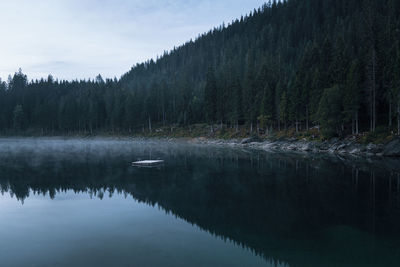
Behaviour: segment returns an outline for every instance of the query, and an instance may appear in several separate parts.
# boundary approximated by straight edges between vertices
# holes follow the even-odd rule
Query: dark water
[[[163,142],[145,142],[122,140],[0,139],[0,266],[400,266],[400,161],[393,159],[344,159],[331,156],[271,153],[267,152]],[[164,167],[156,169],[140,169],[130,166],[131,160],[163,158],[166,162]]]

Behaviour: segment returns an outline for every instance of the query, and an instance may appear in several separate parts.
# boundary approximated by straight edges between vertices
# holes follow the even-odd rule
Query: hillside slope
[[[242,125],[253,131],[267,132],[292,127],[297,131],[308,129],[316,125],[321,126],[324,136],[355,134],[364,131],[400,131],[400,72],[400,43],[399,20],[400,0],[289,0],[282,3],[268,3],[246,16],[212,30],[165,54],[155,61],[149,61],[135,66],[118,80],[103,80],[100,75],[93,81],[54,81],[51,76],[45,80],[28,82],[27,77],[21,72],[17,73],[6,83],[0,83],[0,126],[2,130],[26,131],[30,129],[65,132],[90,131],[128,132],[156,125],[207,123],[220,123],[231,127]]]

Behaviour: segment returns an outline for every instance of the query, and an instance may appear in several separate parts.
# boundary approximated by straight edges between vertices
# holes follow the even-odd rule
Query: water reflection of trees
[[[30,194],[47,194],[52,198],[59,192],[71,190],[77,193],[87,193],[92,197],[107,197],[117,193],[130,195],[141,202],[162,207],[166,211],[197,225],[212,234],[249,248],[268,259],[287,262],[295,267],[326,263],[328,259],[333,260],[335,245],[328,242],[329,235],[338,235],[337,240],[346,240],[345,232],[350,236],[400,236],[400,220],[399,203],[400,189],[398,160],[369,161],[361,159],[345,160],[335,157],[323,157],[315,155],[273,154],[225,149],[199,148],[191,150],[172,149],[152,152],[166,159],[167,163],[163,169],[135,169],[128,164],[133,155],[125,154],[117,155],[112,153],[99,156],[92,153],[78,157],[71,155],[57,158],[50,154],[38,155],[33,163],[31,154],[17,153],[10,156],[2,155],[0,165],[0,186],[2,193],[8,192],[23,202]],[[343,251],[350,250],[355,254],[354,259],[370,264],[378,259],[387,265],[391,265],[398,257],[376,246],[372,247],[359,245],[356,240],[340,244]],[[327,246],[315,246],[323,243],[326,238]],[[149,153],[144,147],[140,155]]]

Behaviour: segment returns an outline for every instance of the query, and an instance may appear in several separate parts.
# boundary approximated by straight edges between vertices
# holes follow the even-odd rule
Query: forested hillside
[[[224,127],[245,127],[250,132],[269,133],[290,128],[296,131],[304,131],[316,126],[328,137],[380,130],[396,133],[400,132],[400,0],[288,0],[283,2],[268,3],[246,16],[212,30],[158,58],[135,66],[118,80],[103,80],[100,76],[90,81],[57,81],[50,76],[46,79],[30,82],[22,72],[16,73],[5,82],[0,83],[0,127],[1,131],[81,132],[108,132],[127,133],[140,129],[172,124],[187,125],[198,123],[218,124]]]

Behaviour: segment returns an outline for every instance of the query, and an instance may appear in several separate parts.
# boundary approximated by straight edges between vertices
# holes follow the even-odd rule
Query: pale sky
[[[164,50],[170,50],[222,23],[229,23],[234,19],[246,14],[255,8],[261,7],[266,0],[106,0],[0,0],[0,77],[5,81],[8,75],[16,72],[20,66],[24,73],[28,75],[28,79],[34,79],[47,76],[51,74],[56,78],[69,80],[74,79],[93,78],[99,73],[105,78],[119,77],[137,63],[162,55]]]

